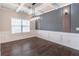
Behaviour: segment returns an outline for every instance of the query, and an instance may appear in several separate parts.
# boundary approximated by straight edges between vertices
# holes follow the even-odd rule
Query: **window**
[[[29,32],[30,30],[30,21],[26,20],[22,20],[22,31],[25,32]]]
[[[30,30],[30,21],[21,19],[16,18],[12,18],[11,21],[12,33],[18,33],[25,32],[29,32]]]

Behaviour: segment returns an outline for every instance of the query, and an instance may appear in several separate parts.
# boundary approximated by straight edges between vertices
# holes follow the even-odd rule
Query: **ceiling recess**
[[[17,12],[22,12],[26,13],[30,15],[32,15],[32,7],[34,4],[35,10],[35,15],[40,15],[51,11],[62,7],[70,4],[66,3],[0,3],[0,8],[5,8],[13,10]]]

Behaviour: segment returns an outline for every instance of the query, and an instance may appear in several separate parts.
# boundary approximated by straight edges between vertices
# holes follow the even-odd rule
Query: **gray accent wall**
[[[59,9],[52,11],[49,12],[41,15],[40,14],[40,18],[37,22],[37,29],[44,30],[52,31],[56,31],[63,32],[64,30],[63,17],[63,8],[59,8]],[[77,26],[79,29],[79,3],[75,3],[71,4],[71,17],[70,15],[71,19],[71,23],[70,24],[71,28],[71,32],[74,33],[79,33],[79,31],[76,30]]]
[[[79,33],[79,31],[76,30],[77,26],[79,29],[79,3],[75,3],[71,5],[71,32],[75,33]]]
[[[43,14],[44,15],[40,15],[40,18],[42,19],[38,20],[38,26],[39,24],[38,29],[43,30],[56,31],[63,31],[63,22],[62,11],[61,13],[62,9],[63,8],[61,8],[56,10]]]

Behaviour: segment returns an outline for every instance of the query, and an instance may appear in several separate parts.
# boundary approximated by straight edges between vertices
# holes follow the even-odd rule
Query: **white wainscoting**
[[[36,35],[35,36],[36,32],[37,31],[32,30],[29,32],[25,33],[21,33],[13,34],[7,31],[5,32],[0,32],[0,43],[11,42],[9,41],[14,41],[26,38],[35,37]]]
[[[71,33],[59,32],[49,31],[41,30],[37,30],[37,37],[44,38],[42,39],[48,40],[52,42],[54,42],[65,46],[79,50],[79,34]]]
[[[22,39],[31,37],[35,37],[36,36],[43,39],[53,42],[66,46],[72,48],[79,50],[79,34],[72,33],[58,32],[51,31],[39,30],[33,30],[33,31],[26,33],[16,34],[12,34],[9,32],[0,32],[0,43],[3,43],[13,41]]]

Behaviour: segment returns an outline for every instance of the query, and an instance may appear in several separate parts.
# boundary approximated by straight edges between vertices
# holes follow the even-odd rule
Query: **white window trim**
[[[12,21],[12,17],[11,19],[11,33],[14,34],[21,33],[25,33],[30,32],[30,21],[28,20],[25,21],[29,21],[29,25],[23,25],[23,22],[25,19],[24,20],[21,18],[22,19],[16,18],[13,19],[20,20],[21,20],[21,32],[13,32],[12,26],[13,28]],[[29,30],[28,30],[24,32],[23,29],[25,26],[26,28],[29,27]],[[17,25],[14,26],[17,27]]]

